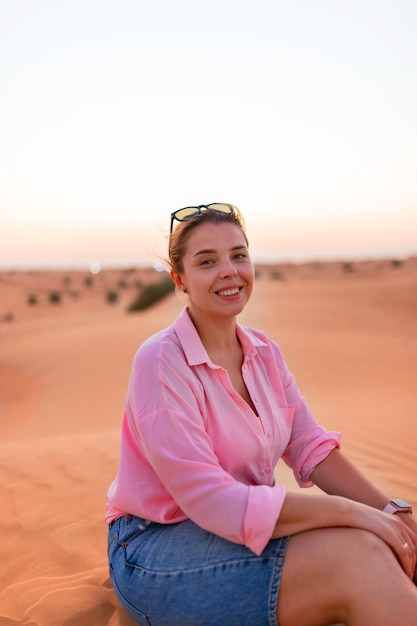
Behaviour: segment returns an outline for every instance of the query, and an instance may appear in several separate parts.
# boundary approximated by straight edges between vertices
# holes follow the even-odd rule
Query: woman
[[[341,622],[350,626],[417,624],[417,599],[416,576],[417,522],[406,502],[390,503],[389,497],[371,484],[340,452],[340,434],[323,430],[315,421],[286,366],[278,346],[259,331],[240,326],[236,320],[251,296],[255,274],[240,213],[232,204],[215,204],[184,208],[172,213],[169,252],[172,279],[177,289],[188,294],[188,304],[173,325],[145,341],[134,357],[122,427],[121,451],[118,472],[108,492],[109,558],[112,582],[122,605],[138,624],[156,626],[242,626],[246,625],[315,626]],[[273,467],[281,456],[292,469],[301,486],[319,485],[324,495],[286,493],[284,486],[274,481]]]

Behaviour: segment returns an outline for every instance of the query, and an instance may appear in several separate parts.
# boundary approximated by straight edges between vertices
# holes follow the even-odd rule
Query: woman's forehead
[[[237,245],[242,245],[246,248],[246,242],[243,232],[237,224],[229,223],[206,223],[200,225],[192,230],[189,234],[188,241],[188,246],[198,246],[207,244],[210,242],[216,248],[218,244],[221,241],[223,245],[229,242],[230,247]]]

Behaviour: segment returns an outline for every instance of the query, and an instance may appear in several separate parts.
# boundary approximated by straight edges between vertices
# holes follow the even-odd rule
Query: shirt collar
[[[210,359],[205,348],[189,315],[186,306],[176,320],[173,325],[174,330],[184,351],[187,361],[190,366],[206,363],[211,367],[218,368]],[[243,349],[245,361],[257,355],[257,347],[266,345],[266,343],[251,333],[250,329],[237,324],[236,328],[238,337],[241,343]]]

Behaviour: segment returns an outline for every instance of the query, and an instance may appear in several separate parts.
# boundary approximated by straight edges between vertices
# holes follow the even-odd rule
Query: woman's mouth
[[[242,287],[235,287],[237,288],[233,288],[222,290],[216,291],[216,294],[222,296],[232,296],[237,294],[241,291]]]

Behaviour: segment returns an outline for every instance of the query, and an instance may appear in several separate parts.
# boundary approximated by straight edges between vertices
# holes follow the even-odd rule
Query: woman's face
[[[180,275],[172,273],[173,279],[179,289],[188,291],[190,311],[197,316],[221,317],[238,315],[243,309],[249,299],[252,292],[254,279],[254,269],[249,254],[243,233],[237,225],[228,223],[215,224],[211,223],[205,223],[193,229],[188,236],[185,254],[183,260],[184,272]]]

